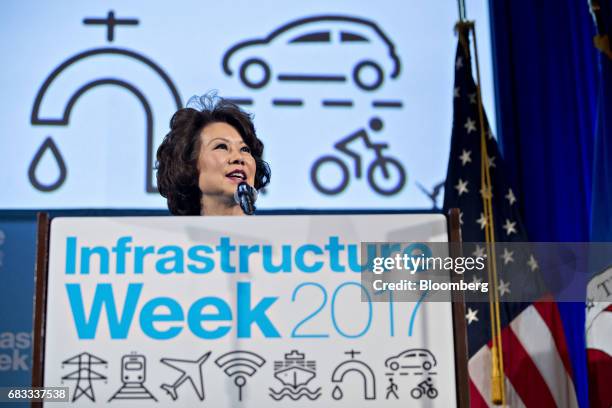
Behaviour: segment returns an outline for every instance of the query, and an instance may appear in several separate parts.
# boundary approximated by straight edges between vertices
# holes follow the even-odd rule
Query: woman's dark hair
[[[166,198],[170,212],[175,215],[201,215],[201,192],[198,185],[199,174],[197,164],[201,143],[200,136],[201,130],[209,124],[221,122],[229,124],[238,131],[245,143],[250,149],[256,163],[255,188],[260,189],[269,183],[271,174],[269,166],[262,158],[264,146],[261,140],[257,138],[251,115],[243,111],[236,105],[212,93],[201,96],[194,96],[188,102],[186,108],[179,109],[173,116],[170,122],[170,130],[157,150],[157,160],[156,164],[158,189],[161,195]]]

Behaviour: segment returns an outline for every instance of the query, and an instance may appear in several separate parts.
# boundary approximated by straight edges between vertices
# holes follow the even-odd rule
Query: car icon
[[[229,76],[237,76],[244,85],[252,89],[261,89],[274,79],[280,82],[326,83],[353,81],[356,86],[365,91],[372,91],[381,87],[386,78],[396,79],[400,75],[401,66],[394,44],[375,22],[356,17],[335,15],[324,15],[299,19],[281,26],[264,38],[251,39],[236,44],[227,50],[222,59],[223,72]]]
[[[436,357],[427,349],[408,349],[395,356],[388,358],[385,362],[385,366],[393,371],[417,369],[421,369],[428,371],[437,365]]]

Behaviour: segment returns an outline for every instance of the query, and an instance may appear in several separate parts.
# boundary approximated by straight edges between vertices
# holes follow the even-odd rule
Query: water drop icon
[[[340,387],[341,386],[336,385],[333,390],[332,392],[332,396],[335,400],[339,400],[342,399],[343,395],[343,393]]]
[[[44,192],[50,192],[56,190],[64,183],[67,176],[67,169],[63,158],[57,146],[51,137],[47,137],[34,156],[28,170],[28,176],[31,183],[37,190]],[[49,159],[58,166],[58,176],[56,180],[49,184],[45,184],[39,181],[37,177],[37,170],[43,159],[47,160]]]

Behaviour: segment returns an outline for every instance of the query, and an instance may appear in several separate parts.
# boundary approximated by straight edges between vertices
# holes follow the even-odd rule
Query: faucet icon
[[[68,126],[74,106],[81,96],[97,87],[110,86],[121,88],[136,98],[144,110],[145,122],[145,192],[150,193],[158,192],[154,182],[154,145],[164,136],[157,133],[167,127],[167,118],[182,105],[178,91],[167,73],[157,64],[149,58],[137,52],[117,47],[102,47],[87,50],[70,57],[53,70],[44,81],[36,95],[31,114],[31,124],[35,126]],[[67,169],[58,147],[51,137],[47,137],[35,155],[29,167],[28,176],[33,187],[44,192],[54,191],[61,187],[67,177]],[[43,183],[36,173],[38,165],[47,151],[54,156],[60,171],[56,181]],[[114,28],[118,23],[137,25],[139,20],[125,19],[116,19],[111,11],[105,23]],[[93,24],[100,19],[85,19],[84,24]],[[113,31],[109,30],[108,41],[113,41]]]
[[[369,400],[376,399],[376,389],[375,376],[373,371],[367,364],[360,360],[355,359],[355,355],[361,353],[352,350],[344,353],[351,356],[351,358],[339,364],[334,370],[332,374],[332,382],[337,383],[341,383],[344,379],[345,375],[349,373],[354,372],[358,374],[362,377],[364,385],[364,399]],[[336,400],[342,399],[344,394],[339,385],[336,385],[332,392],[332,397]]]

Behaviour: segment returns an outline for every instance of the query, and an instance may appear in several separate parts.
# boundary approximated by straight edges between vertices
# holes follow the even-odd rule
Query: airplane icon
[[[182,384],[188,380],[190,381],[196,393],[201,401],[205,400],[204,383],[202,365],[207,360],[211,353],[212,352],[207,352],[198,359],[196,360],[188,360],[164,358],[160,359],[162,363],[173,368],[181,373],[180,377],[177,378],[173,384],[162,384],[161,388],[167,392],[171,396],[172,400],[178,399],[177,390]]]

